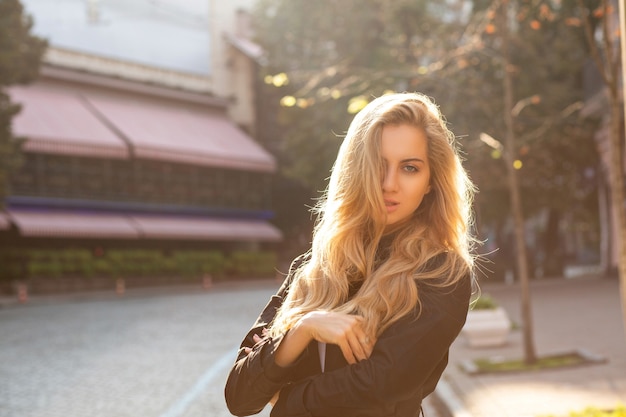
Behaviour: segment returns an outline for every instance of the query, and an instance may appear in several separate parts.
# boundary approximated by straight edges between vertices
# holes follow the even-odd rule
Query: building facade
[[[5,247],[99,247],[205,248],[258,250],[282,239],[281,233],[272,223],[271,180],[276,168],[275,158],[255,141],[254,85],[260,50],[249,38],[246,8],[252,7],[252,1],[191,0],[183,2],[171,0],[155,2],[143,0],[66,0],[58,3],[45,0],[22,0],[26,12],[34,18],[34,34],[48,39],[50,45],[38,82],[9,89],[12,100],[23,106],[13,122],[13,133],[23,139],[23,164],[11,181],[11,190],[0,218],[0,240]]]

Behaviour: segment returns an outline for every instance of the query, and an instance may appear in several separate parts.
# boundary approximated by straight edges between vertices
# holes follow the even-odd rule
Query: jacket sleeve
[[[275,314],[282,304],[293,278],[293,265],[291,271],[276,294],[273,295],[241,343],[235,363],[231,370],[225,386],[225,397],[228,408],[231,413],[238,416],[245,416],[259,413],[282,387],[289,382],[292,371],[297,365],[298,361],[289,367],[280,367],[274,363],[274,354],[281,342],[284,335],[276,337],[266,337],[260,342],[256,344],[253,340],[254,335],[262,335],[263,329],[267,328],[274,318]],[[252,352],[246,355],[245,348],[252,348]]]
[[[430,288],[421,290],[422,314],[407,316],[390,326],[379,338],[369,359],[328,372],[316,375],[306,380],[290,383],[281,390],[280,396],[271,413],[271,417],[292,417],[341,415],[346,417],[396,415],[396,404],[413,398],[418,401],[433,390],[446,364],[449,347],[460,332],[466,318],[471,290],[469,277],[452,288]]]

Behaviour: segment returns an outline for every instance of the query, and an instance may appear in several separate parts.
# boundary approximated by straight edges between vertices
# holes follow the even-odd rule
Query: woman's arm
[[[275,395],[290,381],[291,371],[309,344],[314,340],[340,346],[348,363],[356,363],[369,357],[372,351],[375,339],[366,337],[362,327],[362,318],[341,313],[316,311],[307,314],[291,329],[284,335],[274,338],[263,338],[259,336],[273,317],[285,294],[283,290],[272,298],[242,344],[237,360],[229,376],[225,391],[226,400],[229,410],[236,415],[246,415],[255,414],[262,410],[269,402],[273,404],[276,400]]]
[[[293,364],[311,341],[316,341],[339,346],[347,362],[353,364],[366,359],[370,356],[374,345],[374,338],[365,334],[362,324],[363,319],[357,316],[333,312],[319,311],[314,311],[304,315],[285,336],[280,347],[276,350],[275,362],[278,366],[285,367]]]
[[[259,336],[264,336],[264,331],[272,321],[278,309],[282,304],[293,278],[291,272],[276,294],[271,298],[242,342],[234,365],[230,372],[225,388],[225,397],[228,408],[232,414],[240,416],[256,414],[262,410],[272,398],[289,380],[290,368],[279,368],[274,363],[274,352],[281,342],[283,337],[272,338],[264,337],[259,340]]]
[[[374,337],[366,337],[362,329],[362,319],[355,316],[331,312],[313,312],[306,315],[286,334],[271,338],[265,336],[264,331],[273,320],[277,311],[281,306],[293,279],[293,272],[303,258],[298,258],[293,263],[288,277],[276,294],[270,300],[241,344],[236,361],[229,375],[225,389],[225,396],[228,409],[235,415],[249,415],[258,413],[270,402],[275,403],[275,396],[291,379],[295,365],[312,340],[339,345],[348,363],[355,363],[370,356],[375,342]]]
[[[413,405],[432,390],[446,365],[449,347],[462,328],[467,313],[471,289],[468,277],[454,289],[422,289],[421,296],[423,309],[419,319],[408,316],[395,323],[380,336],[369,359],[295,383],[290,383],[281,390],[279,398],[272,411],[272,417],[293,416],[317,416],[340,415],[347,417],[358,416],[400,415],[398,407]]]

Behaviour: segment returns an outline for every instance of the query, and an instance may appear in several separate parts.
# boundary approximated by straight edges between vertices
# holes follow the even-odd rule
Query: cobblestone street
[[[14,305],[0,310],[0,417],[180,417],[229,417],[223,398],[223,385],[240,340],[277,286],[270,282],[258,282],[236,287],[219,287],[207,292],[184,290],[128,293],[121,297],[105,294],[32,301],[25,305]],[[436,413],[425,408],[427,417],[439,417]],[[267,408],[260,416],[270,415]]]

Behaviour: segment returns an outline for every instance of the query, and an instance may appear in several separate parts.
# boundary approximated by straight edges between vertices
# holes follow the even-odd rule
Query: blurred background
[[[516,232],[523,234],[525,272],[531,279],[565,275],[570,267],[590,266],[608,275],[617,273],[618,239],[610,178],[611,89],[605,74],[620,75],[617,3],[541,1],[465,1],[325,1],[87,0],[3,0],[1,80],[3,103],[0,234],[2,265],[1,292],[10,293],[18,282],[27,281],[31,292],[102,286],[123,276],[129,286],[196,280],[210,273],[213,279],[251,275],[270,276],[309,246],[312,221],[309,209],[323,189],[341,139],[352,117],[372,98],[390,91],[421,91],[435,98],[459,140],[467,168],[480,191],[475,203],[477,234],[486,243],[479,251],[495,262],[485,271],[490,280],[516,280]],[[519,201],[511,205],[513,191]]]
[[[618,365],[600,369],[603,378],[611,374],[612,392],[623,395],[624,337],[617,317],[626,313],[626,275],[624,171],[624,21],[622,0],[317,0],[0,0],[0,299],[26,302],[30,297],[156,289],[175,296],[175,288],[227,288],[226,293],[213,292],[206,299],[172,298],[149,308],[181,313],[152,316],[133,302],[125,319],[148,327],[128,342],[129,355],[142,356],[134,349],[148,345],[156,327],[186,338],[207,315],[224,318],[215,328],[223,343],[199,360],[210,370],[200,388],[213,384],[214,415],[226,415],[216,377],[226,371],[233,348],[294,257],[308,249],[314,220],[309,210],[324,189],[337,151],[352,117],[375,97],[392,92],[419,91],[435,98],[456,137],[467,169],[477,186],[475,232],[483,243],[477,250],[482,256],[479,280],[489,285],[524,332],[514,344],[523,345],[526,363],[536,362],[528,283],[548,289],[540,295],[538,334],[552,336],[555,347],[580,331],[581,317],[566,334],[559,299],[573,309],[588,302],[608,309],[605,316],[586,315],[590,329],[607,332],[602,336],[585,336]],[[28,385],[33,383],[16,364],[34,332],[56,352],[91,339],[93,350],[77,351],[86,358],[122,341],[101,340],[115,314],[127,314],[116,304],[76,310],[12,310],[0,318],[6,335],[4,371]],[[52,415],[25,412],[34,399],[6,381],[0,385],[0,406],[23,415]],[[176,347],[177,357],[188,357],[183,369],[195,379],[193,355],[206,340],[204,332],[188,345]],[[45,333],[47,315],[76,339],[57,339]],[[153,349],[142,370],[128,368],[130,380],[165,359]],[[164,416],[183,415],[189,404],[183,395]],[[87,314],[103,328],[88,330],[73,319]],[[102,400],[102,415],[126,415],[120,411],[106,413],[110,400]],[[593,278],[585,284],[565,284],[579,277]],[[562,380],[594,380],[587,373]],[[462,349],[459,358],[475,355]],[[181,393],[189,381],[180,379]]]
[[[121,276],[132,286],[195,280],[210,273],[214,280],[245,276],[271,276],[309,246],[312,220],[309,210],[323,189],[339,145],[352,117],[372,98],[393,91],[421,91],[435,98],[458,138],[468,171],[480,190],[475,203],[477,235],[486,243],[478,250],[493,262],[485,270],[489,280],[518,280],[515,264],[520,244],[529,278],[559,277],[583,265],[607,275],[617,274],[619,233],[611,183],[611,123],[615,121],[623,148],[623,112],[611,112],[612,105],[621,106],[621,93],[617,2],[503,1],[337,1],[88,0],[2,0],[1,84],[3,93],[0,180],[1,292],[12,293],[19,282],[27,282],[31,292],[103,287]]]

